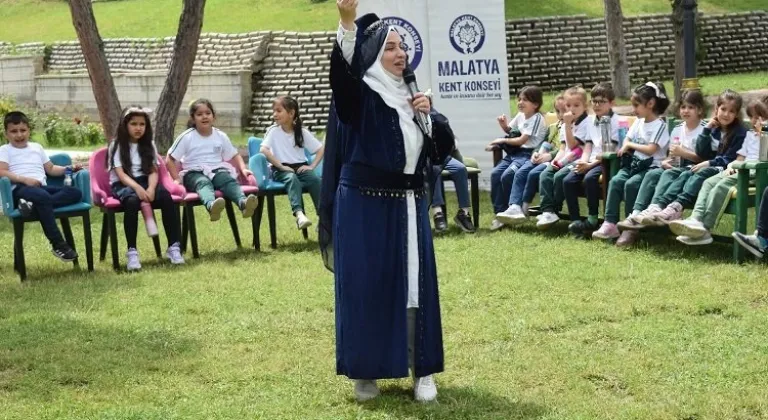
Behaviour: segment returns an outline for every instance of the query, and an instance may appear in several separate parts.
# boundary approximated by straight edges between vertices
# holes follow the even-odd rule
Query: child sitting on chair
[[[63,176],[67,168],[53,164],[40,144],[29,141],[30,130],[28,117],[23,112],[13,111],[5,115],[4,122],[5,135],[9,143],[0,147],[0,177],[8,177],[12,184],[13,201],[18,203],[18,209],[24,218],[37,215],[45,235],[52,247],[52,253],[62,261],[71,262],[78,258],[76,251],[65,241],[57,225],[54,213],[55,208],[62,207],[80,202],[82,198],[81,190],[68,186],[57,187],[46,185],[47,176]]]
[[[319,203],[321,184],[320,177],[315,173],[315,169],[322,160],[324,151],[323,144],[318,140],[307,130],[303,128],[298,102],[288,95],[276,98],[273,104],[273,117],[275,124],[268,128],[260,151],[272,165],[274,170],[273,177],[276,181],[284,183],[298,229],[305,229],[313,224],[305,214],[302,193],[304,189],[308,191],[316,210]],[[305,148],[311,153],[316,155],[312,163],[308,163]]]

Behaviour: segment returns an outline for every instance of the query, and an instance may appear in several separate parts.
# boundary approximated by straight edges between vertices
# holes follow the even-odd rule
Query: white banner
[[[471,0],[360,0],[358,16],[368,13],[375,13],[389,24],[395,27],[404,39],[410,62],[415,71],[419,87],[423,92],[430,88],[434,95],[434,107],[449,119],[452,127],[459,140],[459,146],[463,155],[477,159],[483,172],[480,184],[488,189],[492,162],[492,154],[483,150],[491,140],[503,134],[495,121],[496,116],[510,113],[506,43],[504,0],[486,0],[482,2]]]
[[[499,115],[510,114],[504,0],[487,0],[482,2],[462,0],[429,0],[429,46],[432,62],[431,88],[434,94],[434,107],[450,120],[453,129],[459,139],[459,147],[463,155],[477,158],[483,171],[482,184],[488,187],[492,166],[492,155],[483,148],[493,139],[503,134],[494,119]],[[421,84],[422,89],[428,88]]]
[[[395,27],[404,40],[405,48],[409,58],[409,62],[415,73],[418,85],[422,90],[426,90],[430,83],[432,74],[430,53],[426,38],[429,33],[427,8],[428,0],[360,0],[358,8],[358,17],[368,13],[374,13],[388,24]]]

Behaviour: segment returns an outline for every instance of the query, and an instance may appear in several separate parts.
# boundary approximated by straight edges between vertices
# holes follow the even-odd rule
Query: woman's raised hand
[[[338,7],[341,22],[344,29],[349,30],[353,29],[355,20],[357,13],[358,0],[337,0],[337,9]]]

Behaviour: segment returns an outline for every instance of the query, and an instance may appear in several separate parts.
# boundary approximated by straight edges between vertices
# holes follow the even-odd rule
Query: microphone
[[[406,67],[403,71],[403,79],[407,86],[413,100],[414,95],[419,92],[418,86],[416,80],[415,74],[410,66],[406,66]],[[415,116],[417,123],[424,134],[431,137],[431,133],[428,130],[427,118],[425,114],[419,111],[415,111]]]

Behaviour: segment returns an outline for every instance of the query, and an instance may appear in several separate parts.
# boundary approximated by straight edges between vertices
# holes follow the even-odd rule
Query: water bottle
[[[599,119],[600,130],[601,132],[602,148],[603,153],[611,153],[616,152],[615,144],[611,138],[611,118],[607,116],[604,116]]]
[[[629,124],[628,122],[625,118],[621,118],[619,122],[619,134],[618,144],[620,148],[623,144],[623,142],[627,136],[629,129]]]
[[[146,202],[141,202],[141,211],[144,218],[145,224],[146,229],[148,236],[153,237],[158,236],[158,231],[156,223],[154,218],[154,214],[150,203]]]
[[[680,167],[681,163],[681,159],[680,156],[672,156],[670,153],[669,157],[671,166],[676,167]],[[681,142],[679,136],[674,136],[670,141],[670,149],[671,151],[671,146],[680,146]]]
[[[73,174],[72,168],[68,165],[65,169],[65,172],[63,184],[64,186],[71,187],[73,184],[72,174]]]
[[[762,130],[759,141],[759,161],[768,161],[768,122],[762,128]]]

